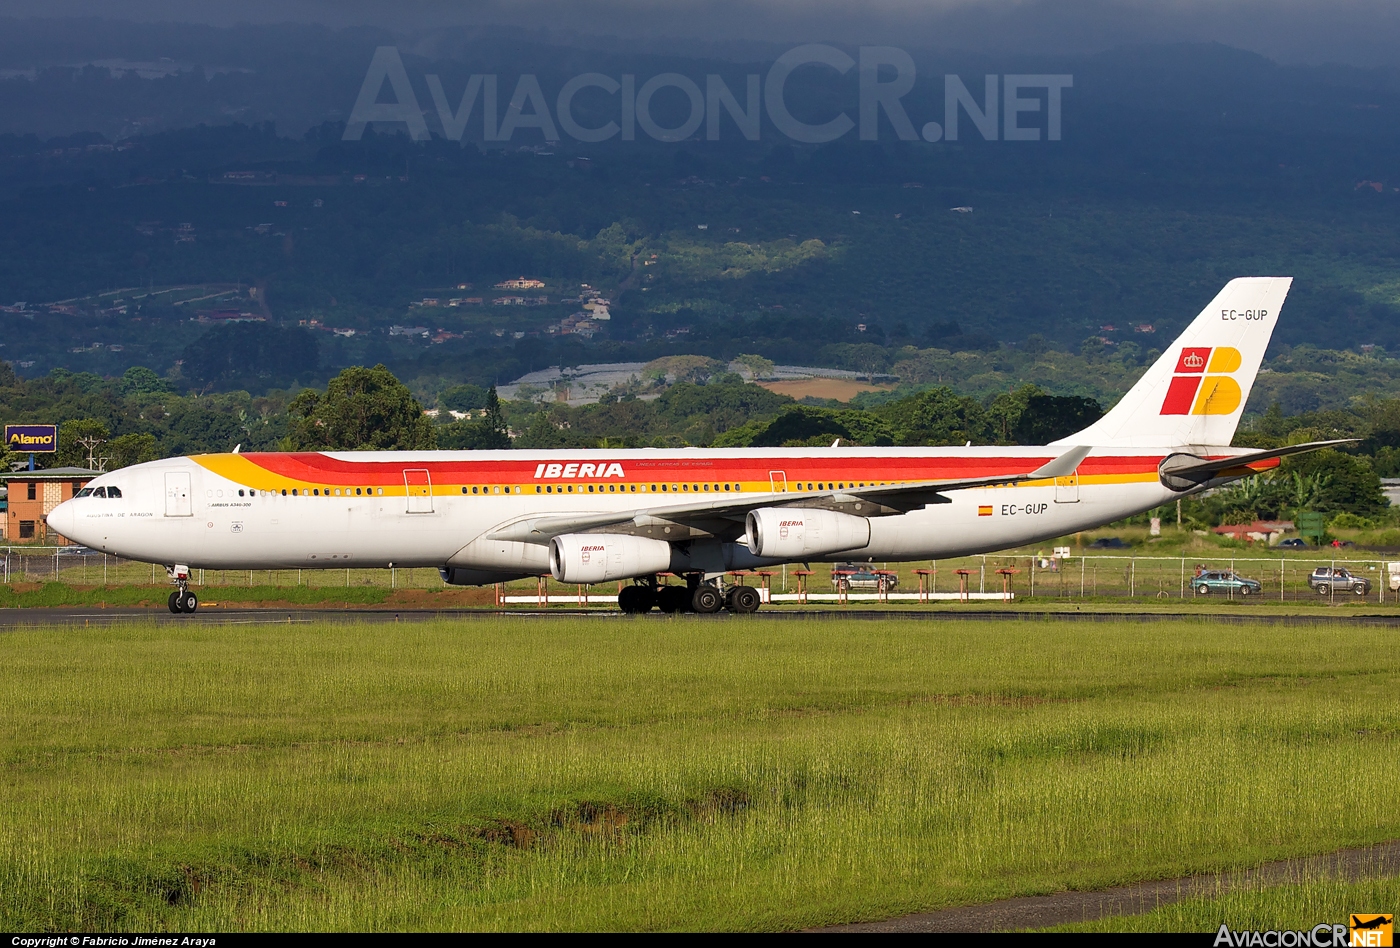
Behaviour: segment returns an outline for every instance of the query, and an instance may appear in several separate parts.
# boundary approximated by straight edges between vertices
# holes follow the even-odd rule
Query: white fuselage
[[[732,496],[748,502],[768,496],[780,503],[794,491],[900,480],[934,479],[955,471],[1024,473],[1055,457],[1056,449],[1037,447],[897,448],[331,453],[320,455],[216,455],[151,462],[100,475],[89,487],[118,486],[121,497],[82,496],[61,504],[48,516],[51,527],[75,542],[130,559],[216,569],[429,566],[517,574],[548,572],[548,540],[491,539],[491,534],[526,518],[641,510],[664,513],[666,506]],[[1180,495],[1161,485],[1155,470],[1166,449],[1096,449],[1074,477],[948,492],[948,500],[903,514],[872,517],[868,545],[812,559],[896,561],[950,557],[998,550],[1089,529],[1156,507]],[[675,568],[710,572],[773,565],[730,537],[677,543]],[[566,464],[593,457],[597,464]],[[578,477],[580,466],[594,476]]]

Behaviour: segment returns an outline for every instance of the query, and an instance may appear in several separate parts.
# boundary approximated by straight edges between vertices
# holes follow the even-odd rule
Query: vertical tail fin
[[[1104,417],[1089,427],[1053,444],[1165,448],[1192,445],[1230,445],[1293,278],[1285,277],[1250,277],[1231,280],[1131,389]]]

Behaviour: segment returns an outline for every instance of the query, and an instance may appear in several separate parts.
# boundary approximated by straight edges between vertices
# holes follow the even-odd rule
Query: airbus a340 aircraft
[[[756,589],[715,583],[725,572],[794,562],[944,558],[992,551],[1089,529],[1278,465],[1280,457],[1338,442],[1320,442],[1265,452],[1229,447],[1292,279],[1260,277],[1233,279],[1110,412],[1085,430],[1047,446],[627,450],[262,453],[201,455],[146,463],[103,474],[47,516],[49,527],[76,542],[124,557],[165,565],[176,587],[169,599],[171,611],[193,613],[199,602],[187,584],[191,568],[241,569],[437,566],[447,583],[474,586],[547,573],[567,584],[633,579],[618,598],[623,611],[753,612],[760,605]],[[685,576],[686,585],[660,583],[658,573]]]

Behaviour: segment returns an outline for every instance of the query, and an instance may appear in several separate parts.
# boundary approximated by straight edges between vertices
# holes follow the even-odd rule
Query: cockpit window
[[[75,498],[80,498],[89,496],[93,494],[93,488],[82,488],[75,494]]]
[[[122,498],[122,492],[116,485],[109,485],[107,488],[107,496],[110,498]]]
[[[105,487],[98,487],[93,490],[93,496],[105,498],[107,495]]]

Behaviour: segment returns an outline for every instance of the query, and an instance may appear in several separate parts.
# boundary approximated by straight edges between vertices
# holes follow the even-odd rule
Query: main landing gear
[[[700,574],[686,575],[686,586],[660,584],[655,577],[648,577],[622,589],[618,600],[621,611],[628,614],[644,614],[656,608],[667,614],[686,612],[712,614],[724,609],[737,614],[749,614],[757,611],[761,603],[759,592],[756,588],[742,585],[732,586],[724,593],[714,582],[706,582]]]
[[[186,613],[191,614],[195,613],[199,604],[197,595],[188,589],[189,575],[189,567],[176,565],[167,569],[168,574],[178,588],[169,595],[168,602],[168,607],[171,613],[178,614]]]

